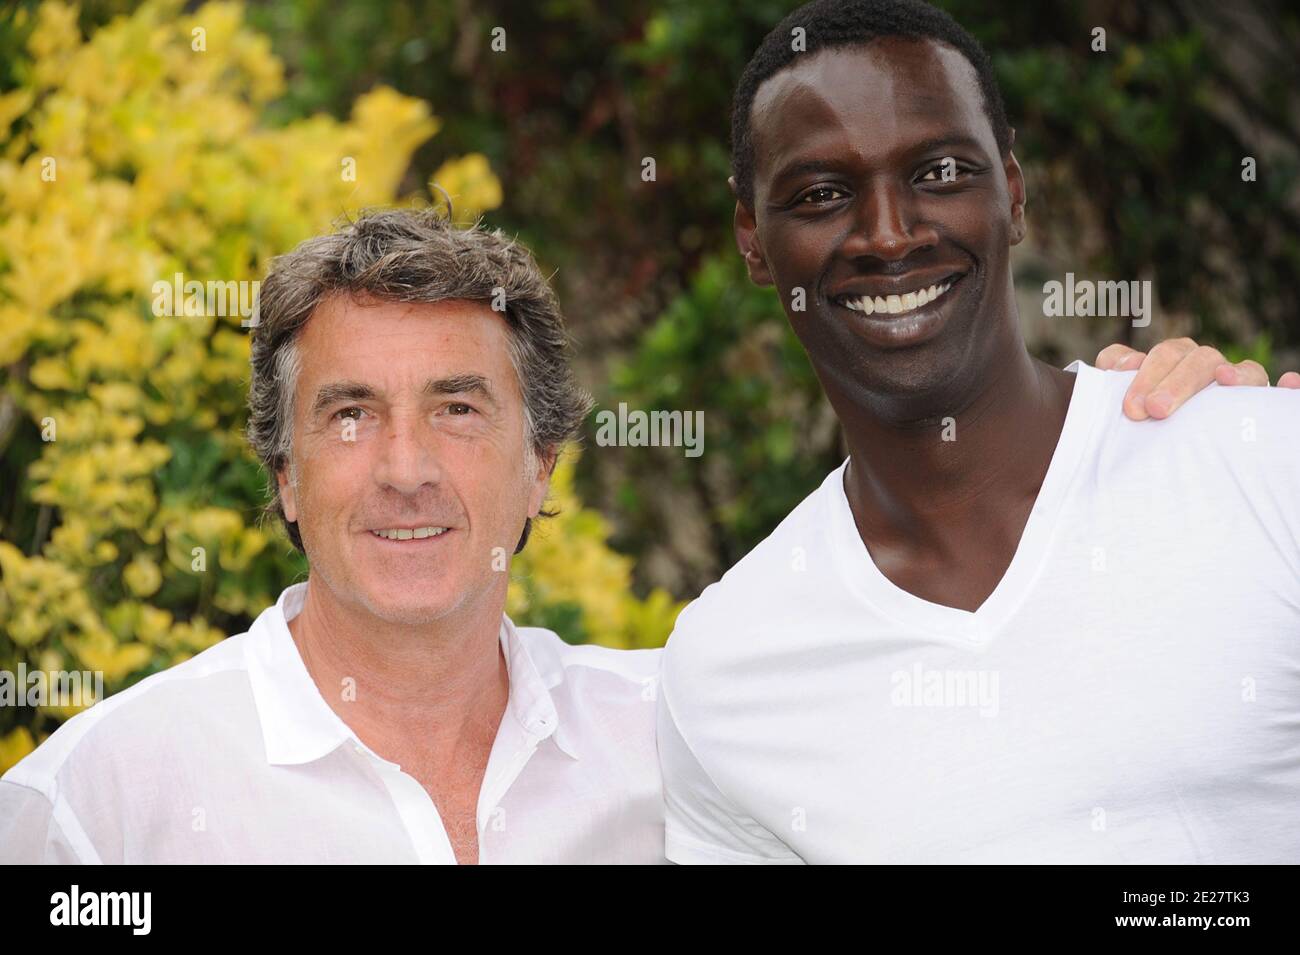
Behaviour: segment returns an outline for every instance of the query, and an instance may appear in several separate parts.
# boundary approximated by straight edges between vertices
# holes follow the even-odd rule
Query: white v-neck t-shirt
[[[992,595],[974,612],[938,605],[901,590],[879,571],[859,537],[838,469],[761,544],[682,613],[665,653],[657,720],[667,813],[667,855],[675,862],[1300,863],[1300,391],[1209,388],[1165,421],[1131,422],[1120,407],[1133,373],[1102,372],[1078,361],[1067,368],[1078,376],[1061,436],[1014,558]]]

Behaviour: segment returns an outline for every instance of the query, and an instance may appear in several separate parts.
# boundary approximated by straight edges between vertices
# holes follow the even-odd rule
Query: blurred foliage
[[[1294,110],[1294,91],[1300,83],[1300,10],[1277,2],[1230,5],[1189,0],[1143,3],[1018,5],[991,22],[970,4],[970,23],[983,24],[1017,134],[1017,155],[1035,167],[1030,204],[1051,213],[1031,215],[1031,225],[1062,254],[1103,275],[1155,277],[1161,311],[1191,314],[1197,335],[1221,345],[1245,344],[1262,332],[1289,349],[1300,347],[1300,290],[1291,278],[1300,272],[1300,115]],[[1096,26],[1107,26],[1107,52],[1092,52],[1090,32]],[[1257,162],[1257,181],[1242,181],[1242,162],[1249,156]],[[1114,330],[1126,336],[1132,327],[1121,321]]]
[[[637,488],[652,484],[671,496],[699,496],[711,535],[726,548],[721,558],[727,566],[743,556],[749,543],[761,539],[791,510],[791,491],[815,486],[840,463],[837,444],[838,426],[808,360],[771,293],[748,283],[742,258],[730,251],[704,260],[689,286],[648,330],[634,353],[614,369],[607,391],[634,408],[702,410],[705,444],[700,459],[688,458],[677,448],[612,448],[603,450],[619,479],[618,494],[630,526],[653,526],[654,515],[639,513]],[[661,527],[655,535],[661,539],[673,532]]]
[[[427,104],[380,85],[354,99],[345,121],[317,114],[273,123],[264,115],[285,89],[283,70],[266,37],[247,27],[239,4],[211,3],[186,13],[178,0],[158,0],[83,34],[76,9],[55,2],[22,8],[0,23],[0,47],[8,51],[0,107],[0,670],[98,670],[111,693],[238,632],[307,568],[277,524],[263,525],[264,477],[243,438],[250,340],[239,315],[154,315],[152,285],[175,275],[232,282],[259,278],[271,257],[366,206],[429,202],[429,193],[399,194],[413,154],[440,129]],[[639,602],[628,588],[631,561],[606,547],[607,528],[573,495],[568,464],[556,477],[562,516],[537,534],[536,551],[517,564],[511,604],[523,623],[565,622],[568,637],[619,646],[652,646],[664,641],[678,607],[662,592]],[[440,152],[433,174],[466,220],[501,202],[501,185],[483,155]],[[0,772],[78,707],[0,708]],[[341,173],[355,161],[355,179]]]
[[[535,523],[527,547],[513,562],[506,610],[517,622],[551,629],[569,643],[592,643],[626,650],[662,647],[683,604],[673,600],[663,588],[653,588],[644,601],[633,598],[631,582],[633,558],[612,553],[607,544],[609,529],[607,520],[595,510],[583,508],[573,489],[574,455],[564,454],[552,477],[548,507],[557,515]]]

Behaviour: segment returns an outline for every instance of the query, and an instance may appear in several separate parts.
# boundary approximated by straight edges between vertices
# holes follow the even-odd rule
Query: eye
[[[448,414],[452,416],[464,416],[475,413],[475,409],[466,403],[454,403],[448,404],[445,409]]]
[[[970,172],[970,167],[955,160],[946,159],[927,168],[917,181],[940,182],[953,181]],[[953,178],[947,180],[943,178],[944,169],[950,162]]]
[[[363,409],[355,406],[351,406],[346,408],[341,409],[332,416],[337,419],[343,416],[348,416],[351,412],[355,412],[359,415],[365,413]],[[359,420],[355,417],[350,420]]]
[[[834,201],[846,195],[843,191],[835,187],[827,185],[822,185],[814,187],[803,193],[797,201],[798,204],[818,204]]]

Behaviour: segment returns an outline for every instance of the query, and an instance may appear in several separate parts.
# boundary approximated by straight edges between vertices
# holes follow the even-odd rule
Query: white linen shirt
[[[286,623],[302,609],[308,583],[292,585],[242,633],[85,710],[0,778],[0,863],[456,863],[435,803],[415,779],[365,745],[324,700],[302,661]],[[655,863],[664,861],[662,794],[653,732],[659,651],[570,646],[549,630],[516,627],[503,615],[500,637],[509,673],[509,701],[495,739],[477,803],[480,863]]]

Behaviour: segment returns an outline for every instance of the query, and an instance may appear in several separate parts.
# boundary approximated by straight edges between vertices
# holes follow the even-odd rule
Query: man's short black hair
[[[732,114],[732,164],[738,195],[749,207],[753,205],[754,150],[751,135],[750,113],[755,94],[764,81],[786,68],[799,57],[812,55],[821,50],[859,45],[887,35],[939,41],[957,50],[972,64],[978,77],[985,108],[1000,153],[1004,155],[1010,146],[1011,134],[1002,98],[988,56],[978,42],[947,13],[919,0],[814,0],[791,13],[765,37],[742,73],[734,95]],[[799,26],[805,31],[802,51],[793,50],[793,30]]]

